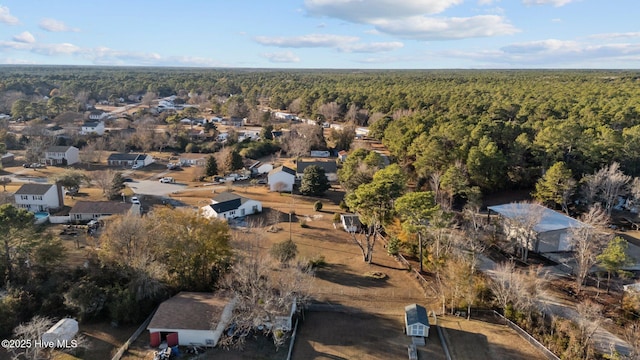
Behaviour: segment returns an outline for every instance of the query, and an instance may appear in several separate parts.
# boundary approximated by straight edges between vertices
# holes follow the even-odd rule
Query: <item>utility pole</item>
[[[292,215],[294,204],[293,189],[293,185],[292,183],[291,196],[291,202],[289,214],[289,220],[290,226],[289,225],[290,235],[289,241],[290,240],[291,242],[292,238]]]

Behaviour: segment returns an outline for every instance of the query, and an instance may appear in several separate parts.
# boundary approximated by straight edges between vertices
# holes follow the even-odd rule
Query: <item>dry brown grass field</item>
[[[313,281],[312,297],[315,303],[330,305],[331,312],[307,312],[300,326],[294,353],[295,359],[386,359],[406,357],[406,347],[411,340],[403,334],[404,306],[414,303],[422,304],[430,310],[437,309],[434,292],[426,293],[394,258],[387,255],[382,243],[376,244],[372,265],[363,262],[362,255],[349,234],[334,226],[332,220],[335,212],[340,212],[338,205],[345,193],[335,186],[321,199],[269,192],[266,186],[251,186],[248,182],[225,185],[214,185],[193,181],[199,168],[187,167],[177,171],[167,171],[164,164],[177,158],[165,153],[153,155],[159,158],[158,163],[140,170],[129,171],[127,176],[137,180],[155,180],[161,176],[172,176],[179,183],[187,185],[186,189],[169,195],[188,206],[199,207],[208,203],[216,193],[230,190],[263,203],[263,214],[248,219],[257,228],[237,232],[239,238],[248,239],[266,256],[272,244],[292,237],[298,246],[300,261],[323,257],[326,265],[316,271]],[[458,359],[504,358],[517,359],[537,359],[536,350],[508,328],[476,321],[466,322],[457,318],[449,321],[445,319],[441,324],[448,329],[449,338]],[[81,232],[77,237],[62,237],[69,251],[67,266],[80,266],[97,244],[94,239]],[[105,356],[95,354],[94,359],[103,358],[122,342],[119,329],[107,328],[96,330],[92,336],[101,347]],[[421,358],[445,359],[436,331],[432,331],[426,347],[420,349]],[[151,350],[147,344],[147,334],[143,334],[124,359],[150,359]],[[266,358],[259,354],[267,352],[266,348],[256,348],[257,353],[216,350],[216,357],[233,359]],[[103,200],[101,191],[94,187],[83,187],[79,196],[65,199],[65,205],[70,206],[77,200]],[[5,172],[48,177],[65,169],[53,167],[38,170],[10,167]],[[312,205],[319,200],[323,203],[323,210],[315,212]],[[90,178],[93,171],[106,168],[102,166],[93,166],[85,171]],[[20,183],[12,183],[7,186],[8,193],[17,190]],[[381,280],[367,275],[373,271],[384,275]],[[270,232],[264,230],[273,225],[280,231]],[[289,214],[293,209],[292,222],[289,224]],[[57,232],[61,230],[53,226],[52,231]],[[307,228],[300,226],[304,220]]]

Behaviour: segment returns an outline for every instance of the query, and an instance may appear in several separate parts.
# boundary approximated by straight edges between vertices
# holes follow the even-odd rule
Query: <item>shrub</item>
[[[278,261],[283,265],[287,264],[287,263],[295,258],[298,252],[297,245],[290,239],[277,243],[272,246],[270,250],[270,254],[274,259]]]
[[[340,213],[334,213],[333,218],[333,222],[335,223],[339,223],[341,220]]]
[[[394,236],[389,240],[389,242],[387,246],[387,253],[390,255],[394,256],[398,255],[400,246],[400,242],[398,238]]]
[[[323,205],[321,201],[316,201],[314,204],[314,210],[316,211],[320,211],[322,209]]]
[[[308,267],[312,269],[325,267],[327,264],[325,260],[325,257],[321,255],[309,260],[308,263]]]

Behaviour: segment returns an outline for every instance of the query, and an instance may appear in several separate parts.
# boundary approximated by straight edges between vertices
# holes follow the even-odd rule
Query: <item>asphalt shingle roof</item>
[[[123,214],[128,212],[134,204],[112,201],[78,201],[74,207],[70,210],[70,214]]]
[[[24,184],[16,191],[15,195],[43,195],[53,186],[56,184],[34,184],[28,183],[30,184]]]
[[[425,308],[417,304],[413,304],[405,307],[405,313],[407,324],[408,325],[419,323],[424,325],[429,326],[429,322],[426,310]]]

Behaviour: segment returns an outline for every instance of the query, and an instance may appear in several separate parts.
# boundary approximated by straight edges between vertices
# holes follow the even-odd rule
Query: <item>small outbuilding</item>
[[[51,344],[55,344],[55,346],[64,346],[65,343],[68,344],[72,341],[77,334],[79,330],[78,323],[76,320],[69,318],[64,318],[59,321],[43,334],[42,333],[41,339],[43,343]]]
[[[413,344],[422,346],[425,345],[425,338],[429,336],[429,330],[430,326],[426,309],[424,307],[417,304],[413,304],[405,307],[405,330],[407,335],[412,337]]]
[[[183,345],[183,346],[196,345],[211,347],[215,347],[223,333],[230,324],[236,302],[235,298],[222,294],[190,292],[182,292],[163,302],[158,308],[147,328],[150,334],[150,346],[157,347],[165,340],[168,346]]]
[[[362,228],[362,224],[357,214],[341,214],[340,217],[341,223],[345,231],[349,233],[354,233],[359,232]]]

